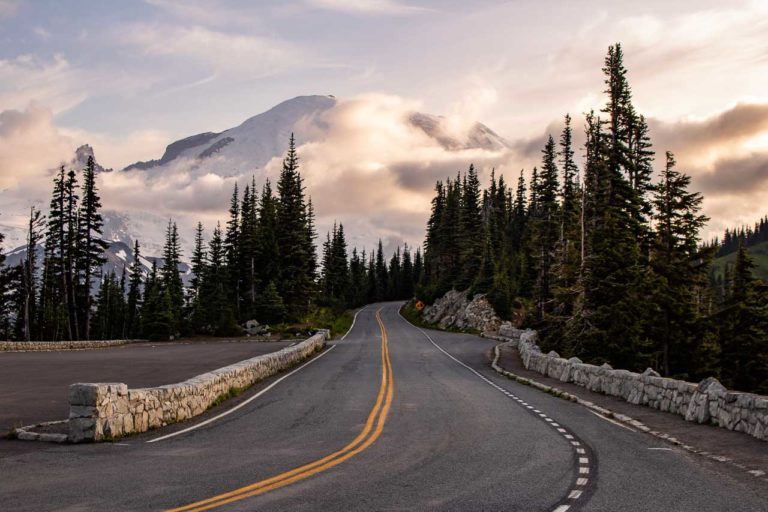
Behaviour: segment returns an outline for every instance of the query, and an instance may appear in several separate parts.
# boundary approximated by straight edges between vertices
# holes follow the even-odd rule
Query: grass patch
[[[223,393],[216,398],[208,408],[209,409],[217,406],[221,404],[227,400],[231,398],[237,397],[247,390],[247,389],[252,386],[242,387],[232,386],[227,392]],[[256,381],[251,385],[255,385],[258,381]]]
[[[348,331],[352,324],[354,316],[353,312],[348,310],[339,311],[329,307],[318,307],[307,314],[297,322],[293,323],[283,323],[272,326],[271,332],[277,339],[300,338],[307,338],[313,333],[319,329],[326,329],[330,331],[332,337],[337,337],[343,335]]]

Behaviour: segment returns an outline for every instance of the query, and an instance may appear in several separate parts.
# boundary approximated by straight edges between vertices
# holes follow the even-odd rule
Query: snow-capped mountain
[[[265,112],[249,118],[237,126],[220,132],[207,132],[185,137],[168,145],[163,155],[156,159],[132,164],[118,171],[103,167],[94,154],[94,148],[86,144],[79,147],[67,166],[76,169],[82,169],[90,156],[94,156],[97,172],[114,177],[124,174],[137,179],[143,188],[139,191],[127,187],[120,192],[123,206],[115,210],[114,202],[103,196],[104,239],[112,242],[112,247],[132,247],[134,239],[140,241],[143,255],[161,255],[169,216],[178,221],[183,253],[189,254],[194,223],[199,220],[194,213],[186,216],[159,195],[157,204],[129,209],[131,193],[147,193],[159,182],[167,189],[174,191],[184,190],[198,178],[211,174],[224,178],[256,176],[257,182],[264,178],[264,168],[271,160],[284,154],[290,134],[295,133],[298,144],[311,146],[324,143],[337,126],[339,114],[349,104],[332,96],[298,96],[283,102]],[[448,155],[456,154],[459,162],[462,150],[482,150],[486,153],[501,153],[511,145],[484,124],[474,123],[458,135],[446,127],[446,118],[420,112],[400,110],[387,111],[389,104],[383,101],[376,109],[357,111],[353,115],[375,120],[377,116],[395,114],[399,124],[427,135],[423,142],[438,147]],[[0,222],[0,231],[6,234],[5,250],[21,246],[26,238],[25,211],[13,212],[17,222]],[[354,126],[363,141],[370,137],[374,141],[379,135],[374,124],[359,123]],[[183,201],[203,197],[205,190],[196,196],[190,191],[190,199],[180,193]],[[48,197],[34,198],[45,211]],[[216,202],[226,209],[226,200],[222,196]],[[114,260],[112,267],[119,271],[120,261]],[[359,228],[360,233],[369,233],[369,229]],[[367,238],[358,242],[363,245],[370,242]],[[310,164],[304,172],[314,172]],[[378,155],[369,158],[375,162]],[[199,183],[212,181],[203,179]]]
[[[144,162],[137,162],[126,167],[123,171],[142,170],[154,172],[162,172],[164,168],[177,164],[188,165],[191,170],[198,169],[225,176],[233,175],[262,168],[269,160],[284,153],[287,141],[292,131],[308,135],[313,128],[320,127],[317,120],[320,114],[336,105],[337,100],[331,96],[302,96],[284,102],[261,114],[251,117],[238,126],[219,133],[208,132],[190,136],[169,144],[161,158]]]
[[[107,261],[102,266],[102,274],[114,273],[119,279],[124,269],[129,271],[135,260],[132,245],[117,241],[108,241],[108,246],[103,253]],[[27,246],[21,246],[7,253],[5,264],[10,267],[19,265],[27,256]],[[153,260],[157,262],[158,268],[162,268],[164,260],[158,257],[146,257],[142,255],[139,259],[143,272],[146,276],[151,270]],[[183,283],[188,286],[193,276],[189,264],[180,261],[179,269]],[[39,266],[43,260],[43,245],[37,245],[37,259]],[[98,283],[94,281],[94,290],[98,290]]]
[[[293,131],[302,142],[312,142],[323,137],[328,128],[322,114],[337,105],[338,100],[332,96],[298,96],[283,102],[269,110],[246,120],[238,126],[219,133],[208,132],[190,136],[169,144],[161,158],[143,162],[137,162],[126,167],[123,171],[142,170],[150,172],[160,172],[175,165],[187,165],[192,170],[197,169],[204,172],[211,172],[223,176],[230,176],[260,169],[273,158],[281,156],[285,152],[287,140]],[[469,131],[465,141],[460,141],[446,132],[439,116],[415,112],[408,117],[407,122],[419,129],[448,150],[471,149],[475,148],[496,151],[510,146],[505,140],[482,123],[475,123]]]

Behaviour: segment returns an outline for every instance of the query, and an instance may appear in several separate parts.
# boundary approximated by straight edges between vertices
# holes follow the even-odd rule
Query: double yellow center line
[[[170,509],[169,512],[197,512],[215,508],[286,486],[331,468],[345,461],[363,451],[376,441],[381,434],[391,406],[393,393],[393,380],[391,363],[389,357],[387,333],[378,309],[375,316],[381,331],[381,348],[382,368],[381,383],[375,404],[368,417],[363,429],[355,439],[343,448],[327,456],[310,463],[267,479],[203,500],[178,508]]]

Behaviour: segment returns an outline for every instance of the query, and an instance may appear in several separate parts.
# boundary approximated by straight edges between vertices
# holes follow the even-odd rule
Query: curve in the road
[[[363,429],[357,437],[345,447],[323,458],[294,469],[255,483],[178,508],[171,509],[167,512],[198,512],[212,509],[289,485],[336,466],[365,450],[377,440],[380,436],[387,418],[393,399],[393,381],[392,368],[389,356],[387,333],[378,309],[376,313],[376,319],[381,331],[381,350],[382,370],[381,383],[375,404],[368,417]]]
[[[417,326],[413,326],[419,330],[434,347],[455,362],[468,370],[487,384],[499,391],[517,403],[527,411],[557,431],[571,446],[574,452],[575,468],[574,475],[571,487],[567,494],[553,506],[552,512],[569,512],[586,503],[593,491],[597,470],[596,458],[588,446],[572,432],[562,425],[556,422],[545,413],[508,390],[500,386],[446,351],[431,338],[427,332]],[[400,316],[403,321],[410,324],[401,314]],[[498,351],[495,356],[494,365],[498,356]]]

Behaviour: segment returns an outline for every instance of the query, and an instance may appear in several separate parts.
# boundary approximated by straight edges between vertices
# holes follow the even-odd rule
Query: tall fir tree
[[[86,340],[90,338],[91,315],[92,305],[91,292],[93,277],[99,273],[102,265],[107,261],[104,252],[108,245],[101,237],[103,228],[103,220],[100,210],[102,205],[96,185],[95,166],[93,156],[89,156],[86,167],[83,171],[84,175],[81,200],[79,212],[77,240],[78,248],[76,269],[78,277],[78,304],[80,308],[79,316],[82,322],[80,330]]]

